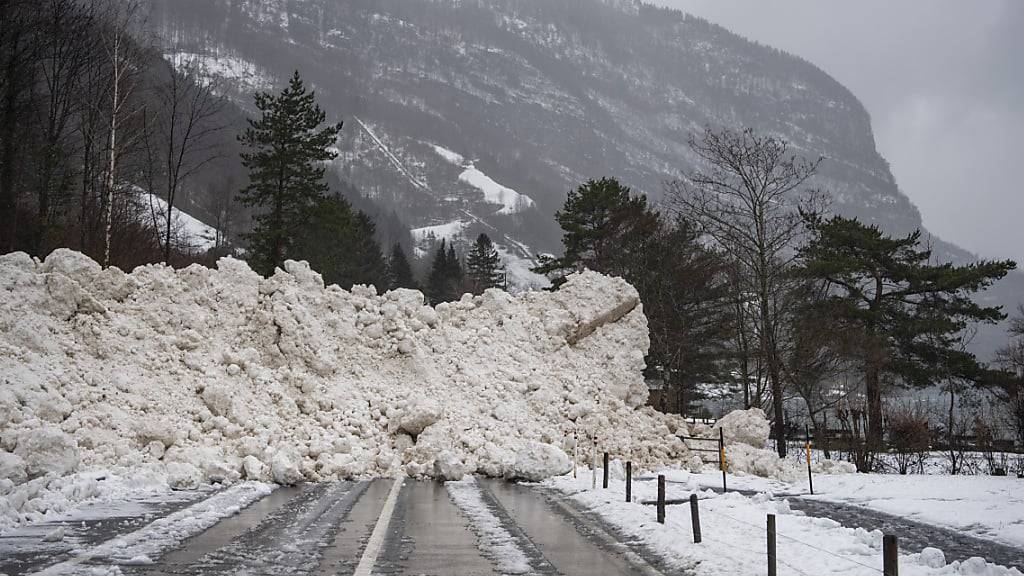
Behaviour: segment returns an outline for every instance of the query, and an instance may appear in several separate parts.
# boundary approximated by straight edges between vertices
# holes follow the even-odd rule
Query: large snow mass
[[[41,262],[19,252],[0,256],[0,380],[0,515],[17,516],[32,501],[18,487],[84,470],[128,468],[164,474],[171,486],[193,486],[210,481],[231,482],[242,479],[288,483],[352,477],[464,473],[535,478],[566,472],[565,451],[574,436],[598,437],[601,447],[648,469],[686,461],[687,447],[673,434],[682,422],[643,406],[648,393],[640,372],[648,345],[646,321],[636,291],[624,281],[589,272],[574,275],[559,291],[527,293],[514,297],[498,290],[431,308],[417,291],[399,290],[380,295],[371,287],[356,287],[350,292],[328,285],[303,262],[292,262],[265,280],[241,261],[224,257],[215,270],[195,265],[178,271],[162,265],[143,266],[128,274],[114,268],[104,269],[84,255],[61,248]]]

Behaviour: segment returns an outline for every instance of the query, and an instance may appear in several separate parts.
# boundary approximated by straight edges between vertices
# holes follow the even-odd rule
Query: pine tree
[[[644,242],[651,238],[658,225],[658,215],[650,209],[644,196],[633,196],[630,189],[613,178],[591,180],[569,193],[563,208],[554,216],[563,230],[564,255],[560,258],[543,259],[536,272],[555,276],[554,283],[558,285],[565,274],[584,268],[630,279],[644,272],[636,267]]]
[[[349,203],[340,196],[328,196],[321,199],[307,211],[306,224],[296,235],[292,249],[292,258],[309,261],[311,267],[322,275],[326,284],[336,284],[346,289],[356,284],[378,285],[382,290],[386,288],[387,270],[383,255],[375,239],[375,227],[371,217],[360,211],[353,211]]]
[[[805,215],[806,222],[813,239],[799,252],[804,264],[799,273],[806,278],[829,282],[835,290],[824,301],[825,313],[841,326],[842,332],[859,334],[859,343],[852,352],[863,367],[868,417],[866,457],[857,467],[869,471],[873,463],[871,456],[881,447],[883,438],[882,405],[882,373],[898,376],[906,384],[927,385],[949,377],[969,379],[977,378],[982,371],[975,357],[958,346],[958,334],[971,322],[997,322],[1005,317],[999,308],[980,306],[970,295],[986,288],[1016,267],[1013,261],[981,261],[964,266],[931,263],[932,250],[920,247],[922,233],[918,230],[904,237],[888,237],[876,226],[864,224],[857,220],[836,216],[826,220],[816,215]]]
[[[500,262],[500,257],[492,242],[486,234],[480,234],[477,239],[467,258],[466,269],[466,275],[470,283],[471,288],[474,294],[480,294],[489,288],[501,287],[503,274],[499,268]]]
[[[255,103],[262,117],[248,120],[249,126],[239,140],[246,149],[242,154],[243,165],[250,170],[250,184],[239,193],[239,199],[243,204],[260,208],[254,218],[254,229],[246,237],[249,242],[249,259],[254,269],[267,276],[287,258],[293,257],[295,242],[310,208],[324,197],[328,189],[324,179],[325,163],[338,155],[331,149],[341,129],[342,123],[323,126],[327,116],[316,103],[315,94],[307,90],[297,70],[286,88],[278,95],[262,92],[255,95]]]
[[[388,261],[388,281],[387,290],[402,288],[418,290],[419,288],[408,260],[400,243],[396,242],[393,246]]]
[[[427,281],[427,297],[431,304],[436,305],[442,302],[456,301],[462,295],[465,280],[461,262],[452,244],[443,238],[432,260],[431,269]]]

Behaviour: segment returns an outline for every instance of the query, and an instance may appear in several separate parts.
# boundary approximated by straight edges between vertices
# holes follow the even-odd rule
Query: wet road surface
[[[77,526],[83,537],[65,541],[58,553],[0,554],[0,574],[120,574],[144,576],[185,576],[210,574],[265,575],[398,575],[497,576],[501,574],[523,574],[580,576],[659,574],[657,559],[641,548],[623,544],[600,523],[534,487],[509,484],[502,481],[481,480],[455,485],[462,498],[457,498],[440,482],[383,480],[313,484],[279,488],[233,515],[151,557],[89,555],[96,546],[110,546],[126,533],[117,530],[137,530],[135,539],[167,516],[203,499],[204,494],[183,495],[173,503],[149,508],[145,514],[113,522],[108,518]],[[21,538],[40,542],[44,529],[37,528]]]

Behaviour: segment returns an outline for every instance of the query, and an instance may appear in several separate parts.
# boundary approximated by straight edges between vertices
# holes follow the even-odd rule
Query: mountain
[[[336,174],[412,226],[418,255],[441,236],[464,240],[486,231],[497,242],[520,284],[537,281],[524,272],[538,253],[560,250],[559,233],[552,218],[568,191],[587,179],[612,175],[656,199],[667,181],[687,171],[694,161],[686,140],[706,126],[747,126],[788,139],[797,153],[826,157],[816,184],[832,193],[836,211],[876,223],[894,234],[922,227],[920,212],[898,188],[886,161],[876,149],[868,113],[852,93],[820,69],[799,58],[747,40],[705,20],[629,0],[153,0],[153,22],[166,42],[167,58],[201,58],[242,107],[251,106],[251,91],[279,85],[295,68],[314,84],[323,107],[345,124]],[[1016,276],[985,296],[1014,308],[1024,285],[1024,276]],[[938,258],[961,261],[973,259],[972,254],[934,238]],[[999,330],[984,330],[974,345],[986,355],[1001,337]]]

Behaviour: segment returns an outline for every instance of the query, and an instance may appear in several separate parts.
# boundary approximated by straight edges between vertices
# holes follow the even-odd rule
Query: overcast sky
[[[1024,57],[1024,1],[1016,0],[709,0],[655,0],[705,18],[750,39],[785,50],[815,63],[850,89],[863,102],[871,115],[878,149],[889,162],[900,187],[921,210],[925,225],[934,233],[986,258],[1012,258],[1024,264]]]

